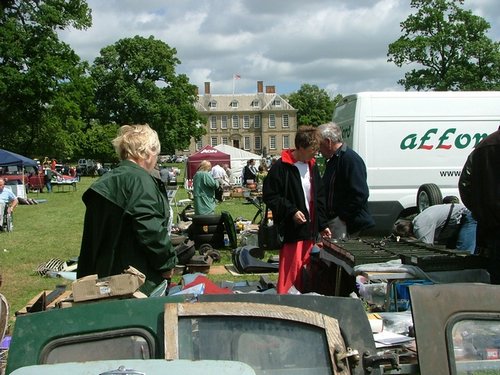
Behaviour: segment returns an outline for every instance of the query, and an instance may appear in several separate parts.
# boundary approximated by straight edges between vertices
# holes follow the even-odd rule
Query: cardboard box
[[[145,281],[145,276],[141,273],[131,267],[124,274],[116,275],[99,279],[96,275],[91,275],[78,279],[72,283],[73,296],[74,302],[79,302],[121,296],[132,296]]]

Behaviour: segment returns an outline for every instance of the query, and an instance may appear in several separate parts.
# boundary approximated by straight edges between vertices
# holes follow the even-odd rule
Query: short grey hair
[[[318,127],[318,131],[320,135],[321,139],[326,140],[324,139],[328,139],[335,143],[342,142],[343,142],[342,131],[342,130],[337,124],[333,122],[328,122],[330,123],[323,124],[319,126]]]

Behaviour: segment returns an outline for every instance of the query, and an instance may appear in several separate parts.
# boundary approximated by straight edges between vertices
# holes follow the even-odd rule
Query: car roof
[[[11,375],[42,375],[65,374],[79,375],[96,374],[143,374],[153,375],[176,374],[180,373],[189,374],[203,373],[205,375],[255,375],[255,371],[251,367],[244,363],[236,361],[212,360],[201,360],[197,361],[185,360],[177,360],[169,361],[157,359],[143,359],[139,360],[114,360],[92,361],[76,363],[75,362],[67,363],[28,366],[15,370]]]

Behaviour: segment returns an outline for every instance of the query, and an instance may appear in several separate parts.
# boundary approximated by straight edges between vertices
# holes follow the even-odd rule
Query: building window
[[[249,115],[244,115],[243,118],[243,128],[246,129],[250,128],[250,119]]]
[[[222,115],[221,118],[221,129],[227,129],[228,126],[227,115]]]
[[[269,149],[272,150],[276,150],[276,135],[275,137],[274,135],[269,137]]]
[[[290,148],[289,139],[289,135],[283,135],[282,141],[283,143],[283,149],[288,149]]]
[[[256,150],[260,150],[262,146],[261,143],[261,137],[259,136],[255,136],[254,141],[255,148]]]
[[[259,101],[258,99],[254,99],[251,104],[251,107],[254,108],[258,108],[259,106]]]
[[[289,115],[287,114],[283,114],[282,117],[282,127],[285,128],[289,128]]]
[[[239,117],[237,115],[233,115],[232,118],[232,128],[234,129],[238,129],[239,127]]]
[[[261,126],[261,119],[260,115],[255,115],[254,118],[254,128],[260,128]]]
[[[216,108],[217,106],[217,102],[215,100],[211,100],[208,104],[208,107],[212,109]]]
[[[210,116],[210,129],[214,130],[217,129],[217,117],[215,116]]]
[[[272,103],[272,106],[279,107],[281,107],[281,100],[279,99],[274,99]]]
[[[222,144],[224,145],[228,145],[228,137],[222,137]]]
[[[197,150],[201,150],[203,146],[202,141],[203,140],[198,140],[196,143],[196,148]]]
[[[250,136],[245,136],[244,139],[244,150],[250,150],[251,145],[250,144]]]
[[[238,101],[236,100],[232,100],[230,104],[230,107],[233,108],[238,108]]]
[[[275,114],[269,114],[269,128],[274,128],[276,127]]]
[[[211,146],[213,147],[217,145],[218,143],[218,138],[216,137],[211,137]]]

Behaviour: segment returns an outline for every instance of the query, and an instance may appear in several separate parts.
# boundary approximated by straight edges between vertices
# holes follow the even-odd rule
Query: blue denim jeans
[[[462,216],[461,221],[461,227],[458,236],[456,244],[456,250],[464,250],[468,251],[472,254],[474,254],[476,250],[476,234],[477,222],[472,216],[471,212],[467,210]]]

